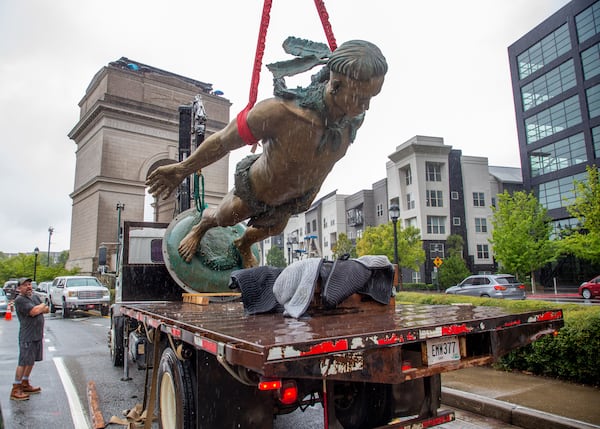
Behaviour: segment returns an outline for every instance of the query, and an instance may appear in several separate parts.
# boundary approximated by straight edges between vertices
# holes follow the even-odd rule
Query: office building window
[[[476,245],[477,251],[477,259],[489,259],[489,246],[486,244],[478,244]]]
[[[459,217],[453,217],[453,226],[460,226],[461,224],[461,218]]]
[[[549,210],[569,206],[574,200],[574,180],[583,181],[586,177],[586,173],[581,173],[577,175],[566,177],[560,179],[539,184],[538,187],[538,202],[544,207]]]
[[[569,36],[568,25],[565,24],[518,56],[517,59],[519,67],[519,78],[523,79],[530,75],[536,71],[571,49],[571,45]]]
[[[454,200],[458,200],[459,198],[459,193],[456,191],[451,191],[451,199]]]
[[[384,212],[383,204],[381,203],[380,203],[376,205],[376,213],[377,217],[379,217],[383,216]]]
[[[582,122],[581,112],[579,106],[579,97],[576,95],[545,110],[525,120],[527,144],[533,143],[543,138],[557,133]]]
[[[487,231],[487,219],[485,218],[475,218],[475,229],[477,233],[486,233]]]
[[[312,227],[313,233],[316,233],[317,231],[317,225],[316,220],[312,220]]]
[[[599,74],[600,74],[600,44],[596,44],[581,53],[581,57],[584,75],[584,79],[587,80]]]
[[[427,234],[445,234],[445,217],[441,216],[427,216]]]
[[[476,207],[485,207],[485,200],[484,193],[482,192],[473,192],[473,205]]]
[[[417,219],[416,217],[412,217],[412,218],[405,219],[405,228],[410,227],[412,227],[411,226],[416,228],[417,226]]]
[[[586,96],[588,105],[589,115],[590,119],[600,115],[600,85],[596,85],[586,90]]]
[[[407,186],[412,184],[412,174],[410,166],[406,167],[406,168],[404,172],[405,174],[405,182]]]
[[[568,89],[574,87],[576,83],[574,64],[572,58],[564,63],[526,85],[521,89],[523,110],[525,111],[542,103],[562,93]]]
[[[434,259],[437,257],[444,258],[444,244],[442,243],[430,243],[430,253],[429,255],[430,259]]]
[[[411,275],[412,284],[413,283],[421,283],[421,273],[418,271],[413,271]]]
[[[435,182],[439,182],[442,180],[441,177],[441,164],[439,163],[426,162],[426,181]]]
[[[596,159],[600,159],[600,127],[594,127],[596,128],[592,128],[591,133],[592,131],[592,137],[594,148],[595,155]]]
[[[406,210],[410,210],[415,208],[415,202],[413,198],[412,200],[412,194],[408,193],[406,195],[406,201],[407,207],[406,205]]]
[[[306,223],[306,233],[309,234],[311,232],[310,223]]]
[[[600,30],[600,3],[596,2],[576,16],[575,18],[578,40],[581,43],[596,35]]]
[[[579,133],[549,145],[540,148],[530,153],[531,176],[535,177],[572,166],[578,164],[586,162],[587,160],[586,148],[583,133]]]
[[[426,190],[426,206],[429,207],[443,207],[443,193],[442,191],[434,190]]]
[[[323,226],[325,229],[328,225],[327,220],[326,218],[323,218]]]

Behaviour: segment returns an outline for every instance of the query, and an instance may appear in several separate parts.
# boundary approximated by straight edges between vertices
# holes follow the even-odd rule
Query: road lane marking
[[[90,426],[86,418],[71,378],[65,366],[63,359],[60,357],[54,357],[53,359],[68,399],[69,406],[73,421],[74,427],[78,429],[82,428],[90,429]]]

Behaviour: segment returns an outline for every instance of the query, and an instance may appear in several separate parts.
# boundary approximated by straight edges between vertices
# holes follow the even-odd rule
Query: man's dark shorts
[[[19,346],[20,347],[18,363],[18,366],[32,366],[37,361],[43,361],[43,340],[27,342],[21,342]]]

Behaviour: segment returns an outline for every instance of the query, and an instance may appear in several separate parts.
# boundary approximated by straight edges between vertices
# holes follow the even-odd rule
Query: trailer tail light
[[[298,390],[295,381],[291,380],[286,380],[279,391],[279,399],[282,404],[286,405],[290,405],[296,403],[298,398]]]
[[[259,383],[258,388],[260,391],[277,390],[282,387],[282,381],[279,379],[262,379],[262,377]]]
[[[525,285],[522,284],[518,286],[519,289],[524,290],[525,289]]]
[[[496,285],[495,284],[494,289],[500,291],[504,291],[507,289],[505,286],[497,285]]]
[[[298,390],[295,381],[291,380],[282,381],[281,379],[261,379],[258,385],[258,389],[262,391],[277,391],[278,398],[281,403],[285,405],[289,405],[293,404],[297,402],[298,396]]]

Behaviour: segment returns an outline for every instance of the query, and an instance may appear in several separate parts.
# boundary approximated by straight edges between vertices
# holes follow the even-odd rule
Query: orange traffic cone
[[[12,320],[12,316],[11,305],[8,305],[7,310],[5,314],[5,320],[9,321]]]

